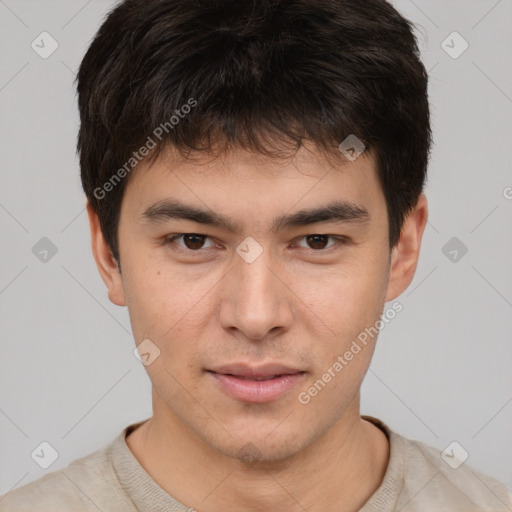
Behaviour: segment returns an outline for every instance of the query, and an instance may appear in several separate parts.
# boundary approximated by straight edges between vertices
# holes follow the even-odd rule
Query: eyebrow
[[[320,222],[337,223],[346,223],[350,222],[365,223],[370,220],[369,212],[364,208],[348,201],[333,202],[323,206],[302,210],[275,218],[271,230],[277,231],[292,227],[299,227]],[[188,220],[207,225],[222,228],[233,233],[240,234],[243,230],[241,224],[211,211],[201,209],[181,202],[177,200],[166,199],[158,202],[148,208],[140,215],[141,220],[153,224],[161,223],[171,219]]]

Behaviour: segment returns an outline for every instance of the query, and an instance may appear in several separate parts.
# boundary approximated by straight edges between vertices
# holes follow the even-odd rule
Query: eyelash
[[[309,251],[319,254],[329,252],[329,250],[334,248],[338,245],[346,245],[349,241],[348,237],[316,233],[300,236],[299,240],[312,236],[318,236],[327,237],[338,242],[323,249],[313,249],[309,248]],[[164,241],[164,245],[168,245],[175,244],[176,240],[185,236],[190,235],[201,237],[203,237],[208,240],[212,240],[210,236],[197,233],[177,233],[165,237]],[[177,244],[178,250],[186,252],[190,254],[198,254],[213,247],[194,250],[178,245]]]

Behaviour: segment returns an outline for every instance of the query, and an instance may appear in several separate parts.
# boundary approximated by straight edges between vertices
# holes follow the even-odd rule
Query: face
[[[155,416],[187,429],[211,447],[228,456],[242,458],[250,451],[267,460],[279,460],[304,450],[358,405],[359,388],[370,362],[376,338],[357,343],[359,335],[378,321],[386,301],[397,295],[413,277],[400,275],[400,249],[389,250],[386,204],[371,155],[335,165],[311,147],[301,148],[293,159],[279,161],[237,149],[219,158],[202,155],[188,161],[169,151],[148,167],[139,169],[130,177],[122,203],[119,226],[120,274],[113,269],[101,271],[113,302],[128,307],[136,345],[145,340],[149,359],[159,354],[146,368],[153,385]]]

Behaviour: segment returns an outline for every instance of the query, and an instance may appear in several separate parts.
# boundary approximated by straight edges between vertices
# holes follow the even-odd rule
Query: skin
[[[274,512],[358,510],[378,488],[384,476],[389,458],[389,443],[382,431],[360,417],[360,387],[374,351],[376,336],[306,405],[300,403],[297,396],[319,379],[365,328],[379,320],[386,301],[391,301],[406,289],[414,276],[427,215],[427,201],[423,194],[403,225],[399,243],[390,251],[385,198],[377,178],[374,155],[366,153],[355,161],[333,162],[312,146],[305,145],[292,158],[276,160],[235,148],[222,156],[200,154],[192,160],[185,160],[169,148],[151,166],[141,163],[130,178],[121,207],[119,229],[120,271],[103,237],[96,214],[88,204],[93,254],[112,303],[128,307],[136,345],[148,338],[160,349],[160,356],[146,368],[153,388],[153,416],[126,437],[127,444],[142,466],[161,487],[179,501],[201,512],[239,511]],[[233,361],[257,365],[267,362],[279,362],[306,372],[295,389],[268,403],[248,403],[226,396],[206,369]],[[318,223],[276,231],[271,230],[274,218],[306,208],[319,207],[338,200],[349,201],[369,211],[367,222]],[[152,224],[141,216],[150,206],[169,197],[237,221],[243,229],[240,233],[191,221],[171,219]],[[253,263],[246,263],[235,250],[248,235],[254,238],[264,251]],[[190,244],[183,237],[165,245],[165,238],[178,233],[194,233],[208,236]],[[316,234],[345,238],[346,244],[329,237],[316,242],[307,236]],[[258,460],[248,463],[243,457],[250,449]]]

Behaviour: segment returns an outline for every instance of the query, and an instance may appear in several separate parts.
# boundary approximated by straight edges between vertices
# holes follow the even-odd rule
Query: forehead
[[[371,204],[383,199],[379,184],[374,156],[368,151],[352,162],[340,155],[327,155],[321,150],[305,146],[291,155],[283,154],[271,156],[238,148],[218,154],[199,151],[183,157],[175,148],[167,148],[151,163],[142,162],[131,177],[125,193],[125,201],[139,210],[146,209],[157,202],[172,198],[178,198],[192,204],[224,212],[252,211],[260,216],[268,210],[289,210],[296,206],[313,208],[320,205],[340,200],[348,201],[368,209]]]
[[[138,164],[130,179],[138,182],[156,180],[160,176],[175,174],[187,175],[192,179],[196,176],[204,179],[204,177],[225,179],[236,178],[270,179],[275,181],[280,178],[298,178],[302,177],[319,180],[327,174],[343,174],[345,179],[350,179],[350,173],[355,179],[367,178],[371,179],[377,176],[376,159],[373,153],[367,150],[354,161],[348,160],[341,151],[335,148],[328,152],[306,141],[298,150],[291,151],[287,148],[282,150],[272,148],[272,154],[265,154],[237,147],[220,151],[190,151],[185,155],[172,146],[164,147],[157,158],[152,161],[144,160]],[[281,147],[277,142],[275,148]]]

